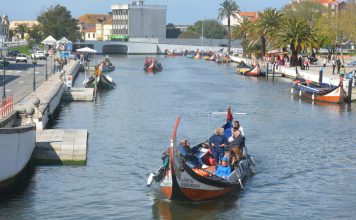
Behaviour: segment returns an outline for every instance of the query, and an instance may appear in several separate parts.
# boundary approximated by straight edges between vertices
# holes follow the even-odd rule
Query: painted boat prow
[[[167,169],[165,177],[161,183],[160,184],[160,188],[162,192],[168,199],[173,200],[182,200],[185,198],[184,197],[180,190],[176,177],[176,171],[175,167],[177,167],[177,161],[174,160],[175,156],[178,152],[176,141],[176,137],[177,131],[181,118],[181,116],[179,116],[176,120],[172,134],[170,145],[168,150],[169,154],[169,169]]]

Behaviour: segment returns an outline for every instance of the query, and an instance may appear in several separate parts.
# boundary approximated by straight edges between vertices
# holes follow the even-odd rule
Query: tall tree
[[[58,4],[59,5],[52,6],[46,11],[42,11],[37,18],[37,20],[43,28],[44,36],[52,35],[54,38],[59,39],[66,36],[69,40],[74,41],[78,40],[81,36],[79,32],[79,28],[78,28],[76,19],[72,18],[71,12],[65,7]]]
[[[286,17],[298,17],[303,18],[307,21],[308,25],[312,28],[314,28],[317,21],[322,15],[326,11],[326,7],[319,3],[315,1],[303,1],[298,4],[297,4],[293,7],[286,6],[283,10],[283,14],[284,13]]]
[[[254,32],[256,33],[252,36],[255,36],[255,40],[251,42],[253,43],[251,44],[256,44],[259,40],[261,44],[261,55],[265,57],[267,43],[268,44],[272,44],[273,40],[273,35],[277,30],[281,22],[282,16],[282,15],[277,9],[271,8],[267,8],[260,14],[259,18],[254,27]]]
[[[28,29],[27,34],[28,32],[28,36],[27,39],[32,41],[36,44],[40,44],[41,42],[44,38],[43,31],[42,32],[42,27],[39,25],[33,25],[32,27]]]
[[[221,8],[219,8],[218,13],[218,19],[222,20],[222,19],[226,17],[228,22],[228,53],[230,53],[231,45],[231,18],[238,19],[238,14],[240,11],[239,7],[235,1],[236,0],[224,0],[224,1],[221,5],[220,3]]]
[[[243,57],[246,57],[246,53],[247,53],[249,48],[249,44],[250,40],[249,41],[249,36],[251,32],[252,24],[250,20],[246,19],[244,19],[239,25],[235,27],[232,33],[232,39],[241,39],[241,43],[243,48]]]
[[[287,47],[289,45],[292,53],[291,66],[297,65],[298,53],[306,49],[312,50],[313,48],[318,49],[318,43],[316,39],[316,36],[313,30],[309,26],[307,22],[304,19],[292,17],[294,18],[289,18],[284,19],[274,36],[276,41],[274,41],[275,45],[281,48]]]
[[[199,20],[192,26],[191,26],[187,29],[200,35],[201,35],[202,31],[202,27],[203,29],[203,36],[204,38],[213,39],[221,39],[226,37],[226,30],[223,25],[220,24],[217,20],[211,19],[206,19],[202,21],[200,20]]]
[[[15,29],[15,33],[20,35],[20,38],[23,39],[24,39],[24,36],[28,29],[28,26],[25,24],[19,24]]]

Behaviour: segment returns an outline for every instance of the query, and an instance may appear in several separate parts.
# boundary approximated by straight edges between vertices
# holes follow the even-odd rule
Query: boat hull
[[[292,84],[292,88],[291,93],[305,99],[310,99],[314,101],[326,102],[331,103],[343,103],[345,98],[345,96],[342,84],[342,80],[341,80],[339,85],[337,86],[328,85],[324,83],[318,83],[314,82],[306,83],[308,82],[302,79],[297,79],[299,80],[295,80]]]
[[[101,73],[97,79],[96,86],[94,78],[89,79],[85,84],[85,87],[88,88],[95,88],[95,85],[98,89],[111,89],[115,87],[116,85],[116,83],[109,77]]]
[[[23,127],[7,128],[0,128],[0,137],[1,141],[0,146],[0,191],[12,186],[22,179],[22,175],[31,162],[32,155],[35,147],[36,139],[36,135],[35,126],[21,126]]]

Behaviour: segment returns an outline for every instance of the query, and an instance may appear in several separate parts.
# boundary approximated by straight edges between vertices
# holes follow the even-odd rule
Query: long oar
[[[234,112],[231,114],[238,115],[247,115],[247,113],[238,112]],[[212,112],[211,114],[215,115],[222,114],[226,114],[226,112]]]

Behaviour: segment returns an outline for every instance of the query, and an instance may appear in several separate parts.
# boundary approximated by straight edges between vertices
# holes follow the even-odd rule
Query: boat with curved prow
[[[209,152],[205,148],[208,143],[204,142],[197,145],[198,152],[194,155],[202,157],[204,163],[207,168],[198,168],[182,158],[179,153],[178,147],[176,144],[176,134],[181,117],[178,117],[176,121],[171,140],[170,146],[168,150],[169,156],[169,162],[162,166],[157,174],[155,173],[151,173],[148,179],[147,184],[149,187],[154,181],[160,183],[160,189],[167,198],[171,200],[178,200],[199,201],[213,199],[227,194],[243,188],[243,181],[252,173],[253,167],[253,158],[247,154],[247,150],[243,149],[246,153],[244,158],[238,164],[235,170],[226,178],[220,177],[215,175],[215,165],[209,163],[206,159]],[[231,135],[232,121],[227,121],[223,127],[226,131],[225,135]]]
[[[344,78],[340,77],[340,81],[338,85],[334,85],[325,83],[321,83],[308,80],[306,80],[303,78],[298,78],[298,77],[292,82],[292,86],[291,93],[300,97],[309,99],[317,101],[333,103],[343,103],[345,98],[345,92],[343,88],[343,79]]]

